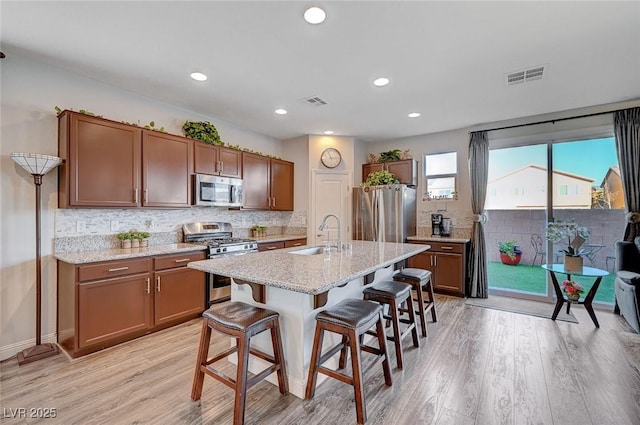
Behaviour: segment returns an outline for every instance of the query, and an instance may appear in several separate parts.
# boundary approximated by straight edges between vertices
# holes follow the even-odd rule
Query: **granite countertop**
[[[83,264],[97,262],[135,258],[193,251],[203,251],[208,248],[204,245],[181,243],[175,243],[141,248],[121,249],[114,249],[53,254],[53,257],[61,261],[71,264]]]
[[[302,239],[308,237],[305,235],[290,235],[281,234],[277,235],[272,235],[257,237],[250,236],[249,239],[255,240],[258,243],[267,243],[285,241],[289,240]]]
[[[437,242],[462,243],[466,243],[471,242],[469,238],[442,237],[442,236],[411,236],[407,237],[407,241],[416,241]]]
[[[297,247],[236,256],[191,262],[188,266],[195,269],[250,282],[312,295],[317,295],[410,257],[428,249],[429,245],[386,243],[363,241],[352,241],[352,251],[332,252],[328,256],[323,253],[312,255],[290,254],[305,247]]]

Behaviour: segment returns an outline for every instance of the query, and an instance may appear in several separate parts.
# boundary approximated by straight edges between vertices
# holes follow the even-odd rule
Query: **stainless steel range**
[[[208,246],[208,258],[212,259],[245,254],[258,251],[257,242],[251,239],[235,238],[232,237],[232,227],[231,223],[223,222],[201,222],[197,223],[183,224],[184,242],[202,244]],[[209,273],[206,294],[207,305],[209,306],[214,303],[225,301],[230,299],[230,295],[231,283],[230,278]]]

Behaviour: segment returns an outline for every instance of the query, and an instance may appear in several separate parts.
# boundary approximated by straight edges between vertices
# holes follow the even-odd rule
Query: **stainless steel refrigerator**
[[[395,185],[362,187],[354,187],[353,194],[353,223],[354,233],[353,240],[364,240],[401,243],[406,242],[406,237],[416,235],[416,189],[402,184]]]

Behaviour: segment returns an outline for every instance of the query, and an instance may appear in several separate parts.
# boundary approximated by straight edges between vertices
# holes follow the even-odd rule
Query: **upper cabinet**
[[[365,181],[370,173],[384,170],[388,171],[396,177],[401,184],[416,186],[418,179],[417,174],[418,164],[416,159],[408,159],[402,160],[380,163],[362,164],[362,180]]]
[[[293,178],[294,164],[290,162],[266,157],[251,153],[243,152],[242,157],[243,193],[243,209],[251,209],[293,211]]]
[[[142,129],[137,127],[65,110],[59,117],[59,156],[65,160],[59,170],[59,204],[61,208],[74,207],[187,207],[191,205],[190,176],[192,172],[193,140]]]
[[[219,146],[215,146],[199,141],[194,141],[194,173],[206,174],[237,178],[242,178],[242,152],[238,150]]]
[[[59,168],[59,204],[61,208],[72,207],[135,207],[140,205],[141,175],[141,148],[142,132],[139,128],[65,110],[59,117],[59,156],[65,160]]]

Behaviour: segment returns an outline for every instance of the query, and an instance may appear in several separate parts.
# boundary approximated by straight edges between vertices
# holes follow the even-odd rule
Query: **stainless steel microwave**
[[[243,199],[242,180],[234,178],[223,177],[201,174],[194,175],[194,205],[201,206],[216,206],[241,207]]]

